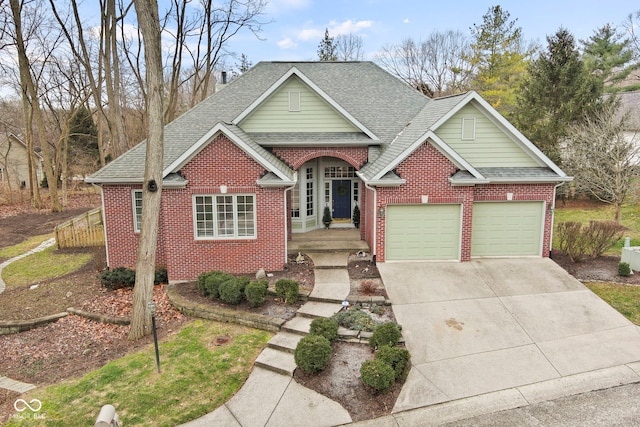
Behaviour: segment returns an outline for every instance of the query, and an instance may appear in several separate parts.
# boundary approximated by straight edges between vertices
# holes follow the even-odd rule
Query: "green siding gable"
[[[328,104],[297,77],[292,77],[268,99],[238,125],[246,132],[361,132],[358,129]],[[290,93],[299,94],[299,111],[290,111],[289,102]],[[298,103],[293,102],[295,107]]]
[[[474,106],[470,104],[465,106],[450,118],[435,131],[436,135],[449,145],[474,167],[534,167],[541,166],[536,161],[505,133]],[[472,124],[475,117],[475,132],[470,131],[469,127],[465,128],[464,139],[462,124],[464,119],[465,124]],[[472,136],[474,139],[466,139]]]

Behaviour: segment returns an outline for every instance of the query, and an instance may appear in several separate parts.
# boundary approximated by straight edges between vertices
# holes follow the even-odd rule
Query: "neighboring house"
[[[627,119],[624,133],[626,141],[634,142],[635,146],[640,146],[640,91],[632,91],[630,92],[620,92],[616,94],[620,102],[620,112],[627,115]],[[640,157],[637,161],[640,165]]]
[[[282,269],[287,259],[287,243],[293,233],[305,233],[322,227],[323,207],[331,207],[334,220],[331,227],[350,227],[353,206],[361,207],[361,236],[369,245],[377,262],[404,260],[441,260],[466,261],[474,257],[549,256],[556,185],[571,179],[475,92],[436,99],[427,98],[371,62],[261,62],[220,91],[166,126],[163,188],[156,262],[166,265],[170,280],[194,279],[202,272],[218,269],[235,273]],[[102,187],[109,267],[134,266],[140,225],[145,146],[143,142],[86,179]]]
[[[9,181],[12,189],[16,189],[29,187],[30,177],[28,163],[28,152],[26,144],[13,134],[8,134],[0,138],[0,183],[5,184]],[[42,178],[42,157],[39,153],[34,152],[36,172],[38,183]]]

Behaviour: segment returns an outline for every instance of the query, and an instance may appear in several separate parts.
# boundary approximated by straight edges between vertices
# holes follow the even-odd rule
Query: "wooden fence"
[[[102,208],[97,208],[56,226],[54,232],[58,248],[83,247],[101,246],[105,244],[104,231],[104,227],[102,219]]]

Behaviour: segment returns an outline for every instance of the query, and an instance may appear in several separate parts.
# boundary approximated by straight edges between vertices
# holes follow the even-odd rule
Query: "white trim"
[[[257,207],[256,194],[250,193],[218,194],[220,193],[209,194],[205,193],[199,193],[197,194],[192,194],[192,202],[193,236],[196,241],[234,241],[257,240]],[[233,211],[233,230],[234,234],[232,236],[226,235],[220,236],[217,223],[217,197],[232,197]],[[211,198],[213,220],[213,236],[198,236],[198,224],[196,202],[196,197],[207,197]],[[237,197],[248,197],[252,197],[253,215],[253,235],[249,236],[238,236],[238,204]]]
[[[467,117],[463,116],[461,119],[461,141],[472,141],[476,140],[476,117]],[[472,134],[469,136],[464,136],[469,133]],[[465,130],[469,130],[472,132],[465,132]],[[470,124],[466,124],[467,122],[471,122]],[[469,126],[472,129],[468,129]]]
[[[138,225],[137,217],[136,194],[140,193],[140,201],[142,202],[143,193],[142,189],[131,189],[132,203],[133,223],[134,233],[141,233],[142,217],[142,204],[140,207],[140,222]]]
[[[398,156],[384,168],[373,177],[369,182],[375,182],[380,180],[383,176],[394,168],[412,154],[416,149],[429,140],[432,146],[433,146],[453,163],[461,169],[468,171],[476,178],[482,180],[487,179],[481,174],[468,162],[447,144],[435,134],[433,130],[429,130],[417,139]]]
[[[301,92],[299,91],[288,91],[288,111],[291,112],[300,112],[301,110]],[[297,96],[292,96],[295,95]]]
[[[163,176],[177,172],[196,155],[200,152],[203,147],[217,136],[218,133],[222,133],[228,138],[237,146],[246,153],[267,170],[273,173],[285,182],[290,182],[290,178],[281,171],[276,168],[267,160],[222,123],[218,123],[195,143],[190,146],[185,152],[172,163],[164,169]]]
[[[480,105],[486,114],[489,114],[490,118],[494,120],[515,138],[516,142],[536,160],[542,163],[543,166],[547,166],[562,178],[568,176],[538,148],[530,141],[485,100],[475,91],[471,91],[464,95],[462,100],[431,126],[431,130],[435,131],[440,126],[448,120],[470,102],[474,101]]]
[[[330,105],[357,128],[368,136],[373,140],[380,140],[377,136],[341,106],[300,71],[294,66],[273,84],[259,97],[255,101],[239,114],[236,118],[232,120],[232,124],[237,125],[250,114],[260,105],[277,91],[290,77],[294,75],[299,78],[322,98],[326,102]]]

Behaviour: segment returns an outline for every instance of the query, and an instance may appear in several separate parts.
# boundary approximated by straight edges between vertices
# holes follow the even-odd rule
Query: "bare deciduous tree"
[[[604,107],[593,115],[586,117],[583,122],[571,125],[569,129],[564,155],[565,159],[563,163],[569,173],[575,175],[575,183],[578,191],[582,191],[595,197],[600,201],[612,204],[616,207],[614,221],[619,222],[621,209],[626,200],[631,187],[632,181],[637,175],[637,165],[640,158],[640,141],[625,137],[627,115],[619,112],[617,103],[607,103]]]
[[[148,118],[148,136],[146,144],[146,154],[142,206],[142,221],[138,246],[133,306],[129,339],[135,340],[151,333],[151,316],[146,304],[152,301],[160,207],[162,188],[162,170],[164,151],[164,109],[163,105],[164,87],[162,67],[161,35],[157,1],[153,0],[134,0],[140,31],[143,37],[146,72],[146,107]]]
[[[364,43],[362,37],[350,33],[346,35],[345,34],[337,36],[334,40],[335,53],[339,61],[359,61],[364,60]]]
[[[416,41],[408,37],[398,45],[385,46],[376,58],[382,66],[411,86],[430,96],[442,96],[462,92],[468,89],[468,85],[472,74],[471,66],[467,60],[470,53],[470,47],[469,42],[465,35],[459,31],[450,30],[443,32],[432,32],[427,39]]]

